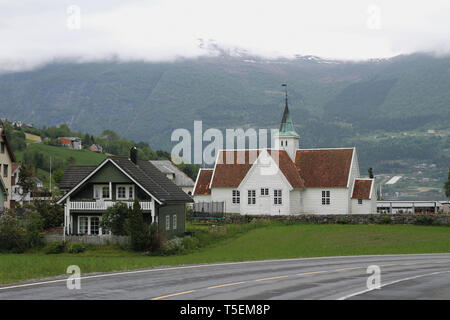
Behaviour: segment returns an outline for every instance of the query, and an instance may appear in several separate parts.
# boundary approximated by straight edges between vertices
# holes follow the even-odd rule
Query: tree
[[[369,176],[369,178],[373,179],[374,178],[373,171],[372,167],[371,166],[368,170]]]
[[[447,198],[450,198],[450,166],[448,169],[448,178],[444,185],[443,190],[444,188],[444,192]]]
[[[21,194],[22,198],[34,189],[35,187],[34,175],[33,168],[29,165],[25,163],[22,163],[21,166],[19,173],[19,178],[17,183],[21,188]]]
[[[131,244],[132,248],[137,251],[141,251],[146,250],[149,246],[149,230],[148,225],[144,223],[143,214],[137,197],[134,201],[133,206],[129,213],[128,227],[128,231],[130,236]]]
[[[118,235],[123,236],[128,234],[127,227],[128,222],[127,222],[129,214],[129,209],[127,205],[123,203],[119,202],[113,206],[109,208],[103,213],[101,222],[100,223],[101,228],[108,230],[114,235]]]

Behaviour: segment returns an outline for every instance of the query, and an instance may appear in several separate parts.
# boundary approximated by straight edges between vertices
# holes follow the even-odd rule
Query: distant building
[[[57,139],[61,142],[61,143],[63,146],[76,150],[81,150],[82,148],[82,143],[80,138],[78,137],[61,137]]]
[[[103,151],[103,150],[102,146],[101,146],[97,144],[92,144],[89,148],[89,149],[91,152],[102,153]]]
[[[193,192],[194,185],[194,181],[181,170],[177,167],[169,160],[149,160],[157,169],[163,173],[186,193],[192,196]]]
[[[377,200],[377,213],[388,213],[392,214],[399,213],[437,213],[442,212],[442,203],[439,201],[422,201],[384,200]]]
[[[45,192],[43,188],[43,182],[39,179],[37,177],[33,177],[34,186],[34,190],[29,192],[25,194],[23,193],[23,189],[19,184],[18,186],[20,172],[21,168],[19,164],[13,164],[12,169],[12,177],[11,184],[12,192],[11,199],[15,206],[16,203],[22,205],[26,203],[31,203],[34,199],[45,200],[51,200],[51,192]]]
[[[4,201],[4,207],[7,209],[11,208],[11,190],[12,174],[11,172],[13,164],[16,160],[15,156],[11,147],[4,128],[0,128],[0,174],[4,184],[6,195]]]

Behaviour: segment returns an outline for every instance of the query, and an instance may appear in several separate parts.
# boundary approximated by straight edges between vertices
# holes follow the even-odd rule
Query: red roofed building
[[[214,169],[200,169],[194,188],[194,202],[212,201],[217,202],[224,202],[226,213],[255,214],[266,214],[270,215],[285,214],[323,214],[376,213],[376,200],[374,180],[360,178],[359,164],[355,148],[299,149],[299,136],[295,131],[286,100],[286,104],[279,133],[275,140],[275,148],[271,149],[231,150],[222,150],[218,152]]]

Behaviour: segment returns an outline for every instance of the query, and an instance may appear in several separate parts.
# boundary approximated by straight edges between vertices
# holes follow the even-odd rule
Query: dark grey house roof
[[[151,163],[161,171],[162,173],[167,174],[171,173],[175,175],[174,183],[179,186],[182,187],[193,187],[195,183],[194,182],[193,180],[177,167],[169,160],[150,160],[150,164]]]
[[[93,171],[98,166],[69,166],[65,171],[63,176],[59,184],[59,188],[62,190],[69,190],[73,188],[74,187]]]
[[[107,161],[111,161],[124,171],[127,175],[138,183],[143,188],[160,202],[162,203],[177,202],[193,202],[192,198],[187,195],[182,189],[169,179],[153,165],[148,161],[142,160],[138,160],[136,165],[130,159],[123,157],[117,157],[113,156],[106,159],[99,165],[101,165]],[[65,172],[59,186],[62,189],[70,191],[92,173],[99,166],[70,166]],[[59,200],[60,202],[64,197]]]
[[[185,193],[184,191],[168,178],[152,164],[148,161],[144,160],[138,160],[136,166],[130,159],[121,157],[111,157],[109,158],[118,165],[139,183],[149,192],[155,197],[162,202],[193,202],[192,198]]]

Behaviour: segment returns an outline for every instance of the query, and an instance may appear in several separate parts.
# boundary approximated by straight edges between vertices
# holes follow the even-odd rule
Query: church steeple
[[[295,136],[299,137],[295,130],[293,122],[289,112],[288,104],[287,85],[288,84],[282,84],[283,87],[285,87],[285,107],[280,127],[279,134],[281,136]]]
[[[287,86],[286,84],[282,84],[283,87],[285,87],[285,106],[283,115],[280,127],[279,134],[275,138],[275,147],[281,150],[285,150],[293,161],[295,161],[295,156],[296,152],[299,147],[299,136],[295,130],[293,122],[289,112],[288,103]]]

